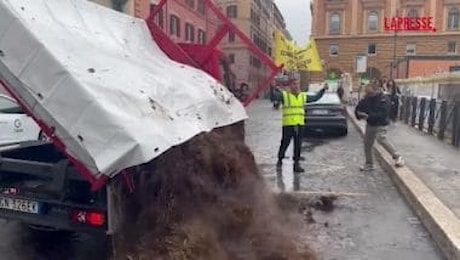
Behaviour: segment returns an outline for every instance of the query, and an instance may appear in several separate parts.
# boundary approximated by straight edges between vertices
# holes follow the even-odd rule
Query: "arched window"
[[[378,12],[376,11],[370,11],[368,15],[368,31],[371,32],[377,32],[378,28],[378,21],[379,17],[378,16]]]
[[[458,30],[460,27],[460,13],[458,8],[454,7],[453,7],[449,9],[448,16],[448,29],[451,30]]]
[[[417,17],[419,16],[418,11],[419,10],[414,9],[410,9],[408,12],[408,17]]]
[[[341,18],[339,14],[338,13],[334,13],[330,16],[329,25],[329,33],[332,34],[338,34],[340,33],[341,23]]]

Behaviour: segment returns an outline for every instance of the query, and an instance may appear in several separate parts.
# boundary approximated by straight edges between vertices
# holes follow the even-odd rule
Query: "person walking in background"
[[[345,91],[342,85],[342,83],[340,83],[337,89],[337,94],[339,97],[342,103],[343,102],[344,102],[343,98],[344,98]]]
[[[285,153],[292,139],[294,139],[294,172],[304,172],[304,169],[300,166],[301,152],[302,131],[305,124],[305,109],[304,104],[314,102],[320,99],[328,88],[327,85],[315,95],[309,95],[305,92],[301,92],[298,80],[291,80],[289,83],[289,91],[281,91],[277,99],[282,103],[282,137],[278,153],[277,169],[281,169],[282,165],[282,161],[285,157]]]
[[[389,124],[389,115],[391,107],[391,102],[389,96],[383,94],[379,84],[367,84],[365,91],[366,91],[365,98],[359,102],[355,110],[355,115],[358,120],[365,120],[367,121],[364,139],[365,163],[361,170],[364,171],[370,171],[374,169],[373,158],[373,146],[376,138],[380,143],[391,155],[395,161],[395,165],[398,167],[402,167],[404,165],[404,161],[393,145],[389,141],[387,138],[387,128]]]
[[[278,110],[280,106],[280,102],[278,97],[281,96],[281,91],[279,86],[275,86],[273,90],[273,94],[272,98],[273,108],[277,110]]]
[[[382,93],[386,93],[388,92],[388,88],[387,90],[385,82],[381,79],[378,79],[378,81],[376,78],[376,85],[377,83]]]
[[[389,117],[391,121],[396,122],[398,117],[399,105],[399,96],[401,92],[399,88],[393,79],[390,79],[387,83],[387,88],[388,90],[391,103],[390,113]]]

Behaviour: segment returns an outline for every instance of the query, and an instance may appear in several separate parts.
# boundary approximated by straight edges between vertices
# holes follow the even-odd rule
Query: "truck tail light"
[[[72,222],[77,223],[84,224],[96,227],[100,227],[104,225],[106,221],[105,215],[103,213],[94,211],[76,210],[72,210],[70,217]]]

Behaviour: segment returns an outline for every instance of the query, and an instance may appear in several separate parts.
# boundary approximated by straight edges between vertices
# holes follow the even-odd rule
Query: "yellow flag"
[[[308,45],[304,48],[298,50],[296,57],[297,64],[297,68],[300,72],[301,71],[322,72],[323,70],[321,62],[315,40],[313,38]]]
[[[300,48],[296,46],[293,42],[287,40],[281,32],[277,31],[275,33],[274,63],[278,66],[284,65],[284,69],[288,71],[303,71],[322,72],[323,70],[320,59],[318,50],[317,49],[316,43],[313,38],[308,45],[304,48]]]
[[[274,59],[274,63],[278,66],[284,65],[284,69],[289,70],[295,70],[296,65],[295,64],[295,58],[297,50],[296,46],[291,42],[287,40],[281,32],[277,31],[275,33],[275,38]]]

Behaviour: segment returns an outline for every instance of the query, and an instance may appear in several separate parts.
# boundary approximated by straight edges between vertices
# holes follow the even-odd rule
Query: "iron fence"
[[[460,147],[460,101],[452,101],[432,99],[424,97],[406,96],[402,96],[400,104],[399,116],[399,120],[419,130],[434,136],[441,140],[448,140],[453,146]]]

